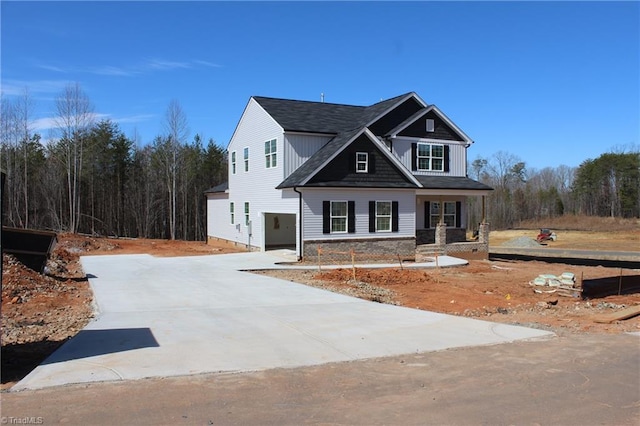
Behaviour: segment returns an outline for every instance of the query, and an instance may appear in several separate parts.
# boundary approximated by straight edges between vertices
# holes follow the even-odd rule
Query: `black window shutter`
[[[398,232],[399,228],[399,204],[397,201],[393,201],[392,204],[392,232]]]
[[[355,152],[351,152],[347,155],[348,161],[349,162],[348,169],[349,173],[355,173],[356,171],[356,158],[357,154]]]
[[[425,227],[426,229],[431,228],[430,219],[431,215],[430,214],[430,203],[429,201],[425,201],[424,206],[425,204],[424,215]]]
[[[375,159],[376,157],[373,152],[370,152],[368,155],[368,173],[375,174],[376,170],[375,169]]]
[[[348,201],[348,233],[355,233],[356,231],[355,205],[355,201]]]
[[[412,142],[411,147],[411,168],[412,172],[417,170],[417,144]]]
[[[461,228],[461,203],[462,202],[458,201],[456,203],[456,219],[455,227]]]
[[[450,170],[450,147],[449,145],[445,145],[444,148],[444,172],[449,172]]]
[[[376,228],[376,213],[375,211],[376,205],[375,201],[369,201],[369,232],[375,232]]]
[[[323,233],[328,235],[331,231],[330,216],[330,201],[323,201]]]

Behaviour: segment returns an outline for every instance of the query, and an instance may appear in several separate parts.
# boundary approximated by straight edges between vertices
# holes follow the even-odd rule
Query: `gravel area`
[[[501,243],[501,247],[516,248],[540,248],[541,246],[537,241],[529,237],[522,236],[510,240],[502,244]]]

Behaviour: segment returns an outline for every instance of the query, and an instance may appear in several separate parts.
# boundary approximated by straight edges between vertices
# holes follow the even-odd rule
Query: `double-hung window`
[[[234,202],[230,202],[229,206],[230,218],[230,222],[231,224],[235,224],[235,209]]]
[[[236,151],[232,151],[234,152],[231,152],[231,170],[232,174],[236,174]]]
[[[423,171],[444,171],[444,145],[438,144],[418,143],[417,148],[417,169]]]
[[[375,232],[392,232],[392,205],[391,201],[376,201],[375,210]]]
[[[368,173],[368,153],[366,152],[357,152],[356,155],[356,172],[359,173]]]
[[[444,207],[444,211],[442,213],[444,223],[449,227],[456,227],[456,202],[443,202]],[[432,227],[439,223],[440,219],[441,209],[441,202],[430,202],[430,209],[430,222]]]
[[[276,138],[265,142],[265,150],[266,168],[272,168],[277,166],[277,151]]]
[[[250,206],[249,202],[244,202],[244,209],[245,221],[245,225],[248,226],[250,221]]]
[[[347,201],[331,201],[330,216],[331,233],[347,233],[348,208]]]
[[[249,148],[247,147],[245,147],[243,152],[244,164],[244,171],[247,172],[249,171]]]

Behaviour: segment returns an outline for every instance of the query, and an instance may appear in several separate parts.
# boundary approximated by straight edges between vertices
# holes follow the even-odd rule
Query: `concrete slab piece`
[[[16,385],[11,390],[33,389],[72,383],[136,379],[216,372],[234,372],[314,365],[326,363],[439,350],[456,347],[495,344],[524,339],[548,338],[554,334],[540,330],[494,323],[371,302],[261,275],[252,274],[241,270],[269,268],[282,259],[265,253],[239,254],[173,258],[156,258],[146,255],[102,256],[82,257],[81,262],[89,277],[99,311],[95,320]]]

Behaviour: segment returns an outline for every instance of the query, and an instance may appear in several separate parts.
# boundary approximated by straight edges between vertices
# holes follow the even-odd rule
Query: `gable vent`
[[[435,127],[434,123],[434,119],[426,119],[426,131],[429,132],[434,132]]]

